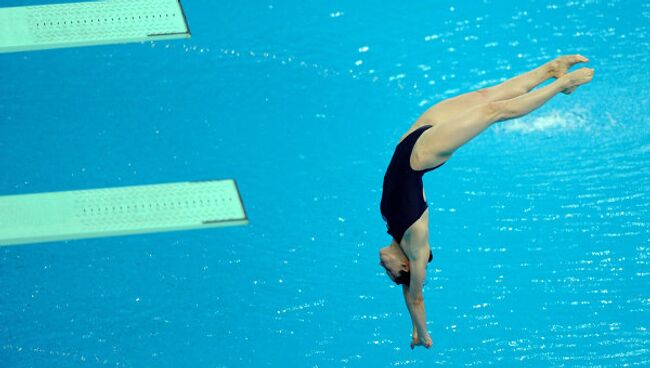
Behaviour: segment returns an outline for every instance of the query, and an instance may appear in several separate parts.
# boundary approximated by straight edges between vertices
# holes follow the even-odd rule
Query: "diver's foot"
[[[569,55],[561,56],[549,62],[549,75],[554,78],[559,78],[563,75],[565,75],[572,66],[578,63],[590,61],[585,57],[579,54]]]
[[[570,94],[577,89],[577,86],[573,86],[575,87],[571,87],[562,91],[562,93],[569,95]]]
[[[591,81],[593,77],[594,73],[594,69],[586,68],[581,68],[565,75],[560,78],[565,82],[566,88],[562,92],[566,94],[570,94],[579,86],[587,83]]]

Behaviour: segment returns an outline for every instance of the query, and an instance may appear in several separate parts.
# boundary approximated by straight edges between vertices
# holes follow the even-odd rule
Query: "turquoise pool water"
[[[183,2],[193,36],[190,40],[82,48],[0,55],[0,195],[4,195],[233,177],[237,180],[251,223],[244,227],[38,244],[0,249],[0,367],[483,367],[641,367],[650,365],[650,95],[648,89],[650,1],[510,1],[333,2],[255,1]],[[501,82],[562,54],[585,54],[596,72],[593,82],[568,96],[561,95],[527,117],[497,124],[458,151],[446,165],[425,176],[434,260],[429,266],[424,293],[433,349],[409,349],[411,325],[401,294],[378,265],[377,250],[390,241],[378,209],[383,175],[396,142],[425,108],[439,100]]]

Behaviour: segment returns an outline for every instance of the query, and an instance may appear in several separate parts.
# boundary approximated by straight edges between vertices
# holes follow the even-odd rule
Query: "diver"
[[[379,250],[380,264],[393,282],[401,286],[413,327],[411,348],[418,346],[431,347],[433,343],[427,330],[423,292],[423,285],[427,265],[432,259],[428,238],[428,209],[422,181],[423,174],[438,168],[449,160],[456,150],[495,123],[523,116],[540,107],[558,93],[571,94],[578,86],[592,81],[594,69],[584,68],[568,73],[569,68],[576,64],[589,61],[583,56],[578,54],[561,56],[534,69],[497,85],[463,94],[441,101],[425,111],[402,137],[396,147],[385,174],[380,209],[389,233],[392,237],[391,243]],[[556,79],[551,83],[530,93],[533,88],[550,78]]]

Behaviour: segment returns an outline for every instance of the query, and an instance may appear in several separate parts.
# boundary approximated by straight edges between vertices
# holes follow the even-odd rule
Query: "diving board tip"
[[[99,237],[231,226],[249,224],[241,196],[235,181],[231,179],[222,180],[201,181],[57,192],[0,196],[0,246]]]

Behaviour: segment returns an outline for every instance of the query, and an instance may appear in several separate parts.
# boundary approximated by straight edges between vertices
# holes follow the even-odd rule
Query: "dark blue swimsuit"
[[[422,177],[424,173],[431,171],[441,166],[444,162],[433,168],[420,171],[413,170],[410,165],[410,156],[416,141],[431,125],[425,125],[412,132],[398,144],[385,174],[380,208],[382,216],[387,224],[387,231],[399,244],[405,232],[412,224],[418,220],[427,208],[427,204],[423,197],[423,184]]]

